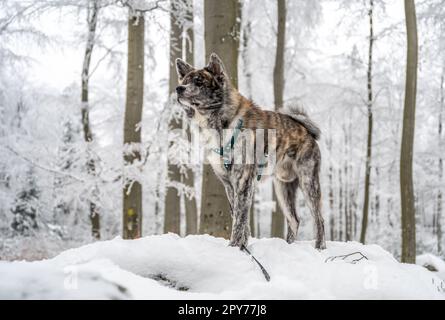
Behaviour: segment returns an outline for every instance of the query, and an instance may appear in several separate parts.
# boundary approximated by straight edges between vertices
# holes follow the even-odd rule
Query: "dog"
[[[246,246],[250,235],[248,218],[253,196],[255,181],[260,179],[262,165],[258,159],[251,163],[234,163],[226,158],[227,150],[247,156],[238,139],[235,141],[233,134],[228,145],[223,142],[221,138],[224,130],[253,132],[260,129],[273,130],[274,134],[272,141],[265,144],[266,155],[274,148],[276,158],[273,173],[275,190],[279,204],[288,222],[287,242],[292,244],[296,239],[300,220],[296,210],[296,199],[297,191],[300,187],[314,220],[316,236],[315,245],[317,249],[326,249],[324,223],[321,211],[321,192],[319,178],[321,155],[317,142],[321,132],[306,114],[296,107],[287,112],[277,112],[262,110],[253,102],[241,95],[232,85],[223,63],[216,53],[212,53],[207,66],[202,69],[197,69],[181,59],[175,60],[179,83],[176,89],[178,103],[184,107],[188,117],[197,122],[199,126],[210,133],[209,141],[215,146],[217,151],[209,153],[209,160],[215,173],[225,188],[232,212],[232,229],[230,245],[242,248]],[[249,134],[254,141],[258,145],[254,134]]]

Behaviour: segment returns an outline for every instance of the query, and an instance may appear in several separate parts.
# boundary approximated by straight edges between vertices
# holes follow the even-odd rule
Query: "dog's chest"
[[[231,122],[228,128],[221,131],[205,129],[203,129],[203,135],[206,142],[207,156],[208,163],[211,164],[216,174],[220,176],[224,176],[228,175],[232,165],[239,162],[238,156],[242,154],[242,143],[239,143],[243,135],[243,131],[241,128],[242,124],[242,120],[236,119]]]
[[[197,124],[198,126],[202,128],[206,128],[208,123],[208,121],[207,117],[203,115],[194,107],[193,108],[194,112],[193,113],[193,119]]]

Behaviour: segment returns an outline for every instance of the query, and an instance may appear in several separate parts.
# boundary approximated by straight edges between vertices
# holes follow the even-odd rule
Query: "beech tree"
[[[217,53],[224,62],[228,74],[234,86],[238,87],[238,60],[239,38],[239,23],[237,19],[239,7],[237,0],[227,0],[223,1],[213,0],[204,0],[205,47],[206,59],[213,52]],[[230,206],[223,185],[216,176],[213,171],[210,164],[205,164],[203,170],[202,192],[201,207],[200,233],[206,233],[220,237],[229,238],[231,233],[231,213]]]
[[[84,139],[87,144],[87,149],[88,157],[86,166],[89,174],[94,178],[96,171],[96,165],[89,146],[93,143],[93,137],[89,115],[90,111],[89,96],[89,89],[90,71],[91,59],[96,39],[95,39],[100,5],[98,0],[88,0],[87,7],[87,19],[88,31],[86,47],[84,55],[81,79],[81,115]],[[92,234],[96,239],[100,239],[100,216],[97,205],[93,200],[89,200],[89,215],[92,227]],[[97,190],[93,189],[93,194],[97,194]],[[97,185],[93,187],[97,189]]]
[[[127,87],[124,127],[124,158],[125,166],[129,167],[138,171],[138,169],[130,166],[138,164],[136,163],[141,160],[141,152],[140,148],[141,138],[141,131],[139,126],[142,118],[143,99],[144,87],[144,41],[145,23],[144,12],[130,8],[128,20],[128,52]],[[128,177],[124,180],[123,199],[123,239],[132,239],[140,237],[142,233],[142,184],[134,177]]]
[[[278,110],[284,107],[283,102],[284,90],[285,86],[284,81],[285,48],[286,34],[286,0],[277,0],[277,31],[275,63],[273,73],[274,95],[274,100],[275,110]],[[284,238],[284,233],[285,219],[276,197],[275,190],[273,187],[273,199],[275,202],[275,209],[272,215],[271,232],[271,236]]]
[[[445,74],[445,66],[442,70],[442,73],[440,83],[440,98],[438,126],[438,132],[439,146],[440,150],[443,150],[443,138],[443,122],[445,103],[445,94],[444,90]],[[437,245],[437,250],[440,255],[443,249],[442,246],[442,236],[443,238],[442,229],[442,210],[443,212],[442,204],[443,198],[442,189],[440,186],[437,195],[437,215],[436,219]],[[444,186],[443,173],[444,168],[443,163],[443,154],[439,152],[438,167],[438,179],[441,186]]]
[[[372,83],[373,79],[373,57],[374,35],[374,25],[373,21],[374,9],[374,1],[370,0],[368,13],[369,19],[369,44],[368,57],[367,80],[367,109],[368,123],[367,140],[366,149],[365,172],[364,202],[363,208],[362,223],[360,238],[360,242],[365,243],[368,218],[369,206],[370,190],[371,168],[372,147],[373,125],[373,87]]]
[[[417,88],[418,50],[417,28],[416,13],[414,0],[405,0],[405,12],[407,39],[407,56],[406,71],[405,100],[403,116],[403,123],[400,162],[400,180],[402,219],[402,252],[401,261],[407,263],[415,263],[416,259],[416,228],[415,205],[413,179],[413,151],[415,128],[416,98]]]

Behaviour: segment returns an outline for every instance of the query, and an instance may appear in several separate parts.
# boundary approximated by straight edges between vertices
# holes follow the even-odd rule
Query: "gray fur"
[[[284,182],[278,179],[274,179],[274,184],[278,202],[288,222],[287,242],[290,243],[295,242],[300,222],[296,209],[296,198],[299,182],[298,178],[297,178],[290,182]]]
[[[253,165],[234,165],[231,170],[222,175],[218,173],[217,174],[226,189],[232,212],[232,230],[230,242],[230,245],[239,247],[246,246],[250,235],[249,220],[249,210],[251,206],[254,192],[255,166]]]
[[[301,108],[297,106],[291,106],[286,108],[288,109],[286,110],[281,110],[280,112],[287,115],[305,127],[310,134],[312,135],[315,140],[319,140],[321,134],[321,130],[319,128],[309,117],[305,111]]]
[[[322,249],[326,248],[324,237],[325,233],[324,228],[324,221],[321,212],[321,190],[319,180],[319,175],[321,163],[321,155],[318,146],[314,140],[311,141],[312,147],[305,149],[308,151],[298,156],[297,161],[298,175],[299,185],[303,193],[306,203],[309,208],[314,220],[314,227],[316,234],[316,242],[315,247]]]

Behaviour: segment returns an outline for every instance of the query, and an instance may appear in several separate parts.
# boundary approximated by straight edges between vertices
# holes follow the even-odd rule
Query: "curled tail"
[[[315,140],[319,139],[321,134],[321,130],[319,128],[309,117],[304,110],[298,107],[294,106],[290,107],[289,107],[285,110],[281,111],[281,113],[285,114],[300,124],[304,127],[305,127],[308,132]]]

